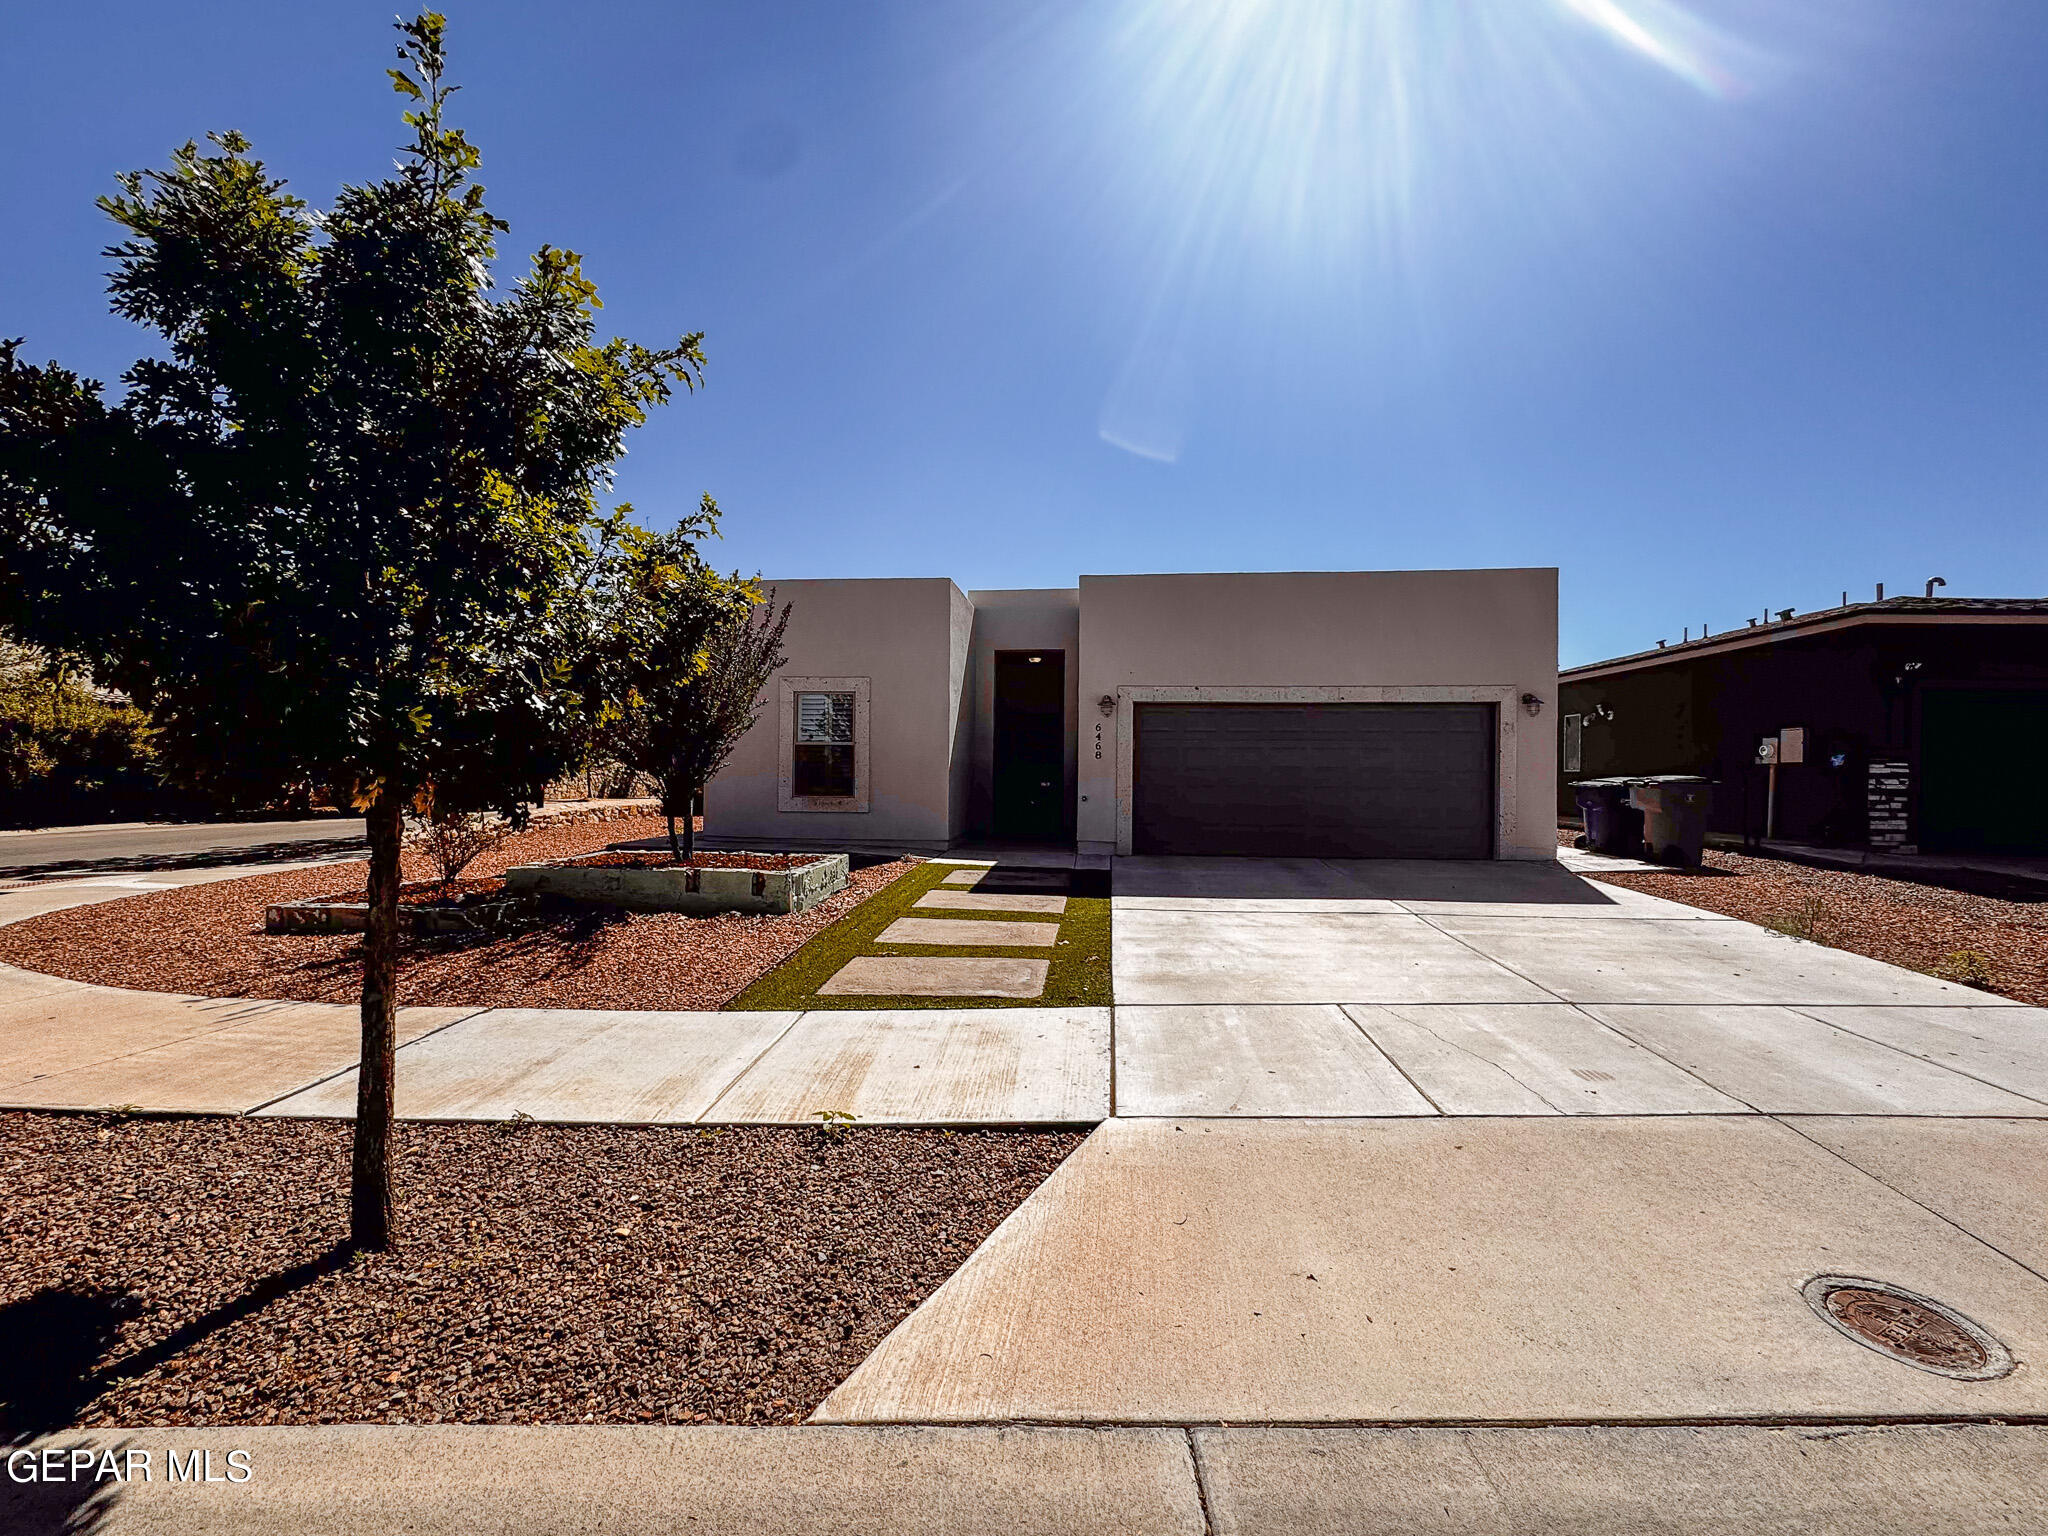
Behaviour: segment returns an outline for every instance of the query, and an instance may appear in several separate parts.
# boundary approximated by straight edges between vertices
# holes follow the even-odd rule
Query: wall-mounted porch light
[[[1114,715],[1116,711],[1116,700],[1114,696],[1105,694],[1098,701],[1098,710],[1106,717]]]
[[[1532,717],[1539,716],[1543,707],[1543,700],[1540,696],[1530,692],[1526,692],[1521,695],[1520,701],[1526,713]]]

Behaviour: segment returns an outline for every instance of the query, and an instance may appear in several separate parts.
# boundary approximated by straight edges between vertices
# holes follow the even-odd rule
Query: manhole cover
[[[1938,1302],[1896,1286],[1860,1277],[1823,1275],[1810,1280],[1801,1288],[1806,1301],[1823,1320],[1851,1339],[1910,1366],[1959,1380],[1988,1380],[2009,1374],[2015,1363],[2008,1349],[1978,1324]]]

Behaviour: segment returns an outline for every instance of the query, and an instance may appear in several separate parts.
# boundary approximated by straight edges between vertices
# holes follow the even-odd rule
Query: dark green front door
[[[1056,650],[996,651],[994,660],[993,829],[999,837],[1054,841],[1065,836],[1065,719],[1066,697],[1064,653]]]

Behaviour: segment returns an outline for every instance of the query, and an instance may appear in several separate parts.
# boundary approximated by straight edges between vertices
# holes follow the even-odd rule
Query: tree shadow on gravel
[[[607,933],[630,922],[635,913],[616,908],[564,903],[546,907],[532,923],[493,932],[444,934],[418,937],[407,942],[406,957],[423,961],[489,950],[493,963],[519,967],[523,980],[559,979],[586,968],[596,957]]]
[[[92,1401],[123,1380],[145,1375],[215,1334],[256,1314],[268,1305],[348,1266],[359,1250],[343,1239],[309,1260],[256,1282],[244,1292],[186,1323],[165,1338],[102,1366],[98,1364],[117,1340],[123,1322],[139,1313],[140,1303],[134,1295],[109,1289],[52,1287],[0,1307],[0,1425],[11,1440],[69,1428]]]
[[[140,1310],[134,1298],[115,1290],[50,1288],[0,1307],[0,1424],[10,1439],[67,1427],[97,1389],[91,1386],[97,1364],[114,1344],[123,1322]]]
[[[115,1342],[122,1322],[138,1310],[133,1298],[121,1292],[89,1288],[50,1288],[0,1307],[0,1442],[12,1454],[44,1433],[69,1426],[96,1389],[90,1386],[96,1364]],[[35,1481],[18,1482],[11,1459],[8,1478],[0,1484],[0,1526],[23,1536],[94,1531],[104,1523],[121,1490],[118,1481],[97,1479],[88,1471],[76,1479],[70,1476],[71,1451],[88,1448],[83,1440],[35,1450],[56,1450],[65,1475],[42,1481],[40,1453],[34,1463]]]

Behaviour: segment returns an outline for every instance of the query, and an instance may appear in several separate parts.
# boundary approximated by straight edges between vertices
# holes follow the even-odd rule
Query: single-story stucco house
[[[1045,841],[1085,852],[1548,860],[1555,852],[1557,585],[1554,568],[1412,572],[1329,572],[1082,576],[1076,588],[963,592],[948,579],[774,580],[774,603],[793,605],[785,654],[762,716],[705,795],[705,837],[711,844],[940,851],[966,840]]]

